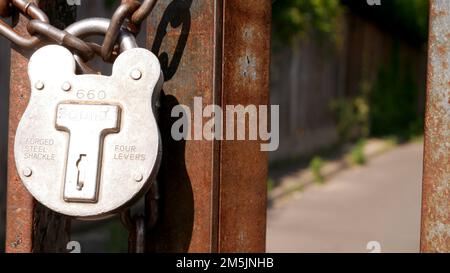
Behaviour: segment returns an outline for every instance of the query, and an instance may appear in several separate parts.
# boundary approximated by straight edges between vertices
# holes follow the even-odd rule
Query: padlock
[[[163,81],[163,77],[158,59],[154,54],[144,48],[125,48],[114,62],[111,76],[97,75],[75,75],[76,63],[71,52],[62,46],[48,45],[37,50],[30,59],[28,71],[31,85],[31,95],[29,103],[20,121],[15,138],[14,153],[17,170],[24,185],[34,198],[47,207],[59,213],[81,219],[98,219],[108,217],[131,205],[147,191],[154,180],[159,167],[162,149],[160,136],[156,119],[156,106]],[[122,45],[133,45],[136,41],[129,41],[130,34],[126,40],[122,39]],[[100,26],[101,32],[105,32],[109,23]],[[81,21],[78,26],[90,25]]]

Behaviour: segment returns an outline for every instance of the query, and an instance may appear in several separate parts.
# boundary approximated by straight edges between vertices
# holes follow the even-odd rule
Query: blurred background
[[[270,173],[268,183],[269,202],[268,207],[267,252],[419,252],[419,244],[422,158],[422,143],[427,57],[428,0],[380,0],[381,5],[370,5],[368,0],[275,0],[273,4],[273,22],[271,76],[271,104],[280,104],[280,149],[270,154]],[[116,218],[93,224],[74,223],[72,239],[80,241],[84,252],[119,252],[127,250],[127,234]],[[9,43],[0,38],[0,156],[0,252],[4,249],[5,200],[9,69]],[[80,6],[78,17],[110,16],[118,1],[90,1],[88,9],[86,4]]]
[[[280,104],[280,149],[270,155],[269,200],[267,246],[268,252],[419,252],[419,243],[422,164],[422,143],[427,57],[428,0],[382,0],[379,5],[368,5],[374,1],[336,0],[300,0],[284,1],[278,0],[273,3],[273,22],[271,84],[271,104]]]

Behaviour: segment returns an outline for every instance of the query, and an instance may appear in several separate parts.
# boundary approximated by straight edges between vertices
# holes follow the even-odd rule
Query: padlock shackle
[[[81,20],[74,23],[67,27],[65,31],[70,34],[81,39],[83,39],[89,36],[98,35],[104,36],[108,31],[111,21],[109,18],[90,18]],[[135,36],[129,32],[123,29],[122,28],[119,32],[118,42],[119,40],[120,50],[122,52],[134,48],[138,47]],[[83,60],[78,54],[74,54],[74,57],[79,67],[83,73],[90,74],[97,74],[97,72],[93,69],[85,62],[90,60]],[[97,54],[101,55],[102,47],[94,43],[89,43],[94,50]]]
[[[82,39],[94,35],[101,35],[103,36],[107,33],[111,20],[106,18],[88,18],[76,22],[67,27],[65,30],[69,33]],[[118,38],[120,46],[122,52],[126,50],[138,47],[135,37],[131,33],[127,31],[121,30]]]

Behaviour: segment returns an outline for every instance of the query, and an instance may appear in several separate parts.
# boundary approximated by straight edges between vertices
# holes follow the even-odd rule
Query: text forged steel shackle
[[[14,146],[14,156],[19,175],[26,188],[36,200],[52,210],[71,217],[84,220],[94,220],[109,217],[130,207],[149,190],[155,181],[161,160],[162,148],[161,139],[157,122],[157,104],[163,82],[163,76],[158,58],[147,49],[136,47],[135,37],[124,32],[119,40],[123,51],[114,62],[111,76],[75,74],[74,53],[61,45],[48,45],[39,49],[31,56],[28,69],[31,86],[30,100],[17,128]],[[81,21],[69,27],[66,31],[81,37],[96,34],[102,34],[108,27],[109,19],[91,19]]]
[[[85,38],[89,36],[98,35],[105,35],[110,27],[111,20],[106,18],[97,18],[90,18],[81,20],[74,23],[67,27],[65,31],[81,39]],[[138,47],[135,36],[131,33],[125,30],[126,29],[121,29],[118,39],[118,42],[120,46],[120,51],[122,52],[126,50]],[[80,67],[83,72],[87,74],[95,74],[98,72],[95,71],[84,62],[89,60],[84,60],[79,56],[75,52],[74,57],[77,63]],[[95,50],[97,54],[101,55],[101,48],[96,50]],[[90,43],[94,48],[99,46],[96,44]]]

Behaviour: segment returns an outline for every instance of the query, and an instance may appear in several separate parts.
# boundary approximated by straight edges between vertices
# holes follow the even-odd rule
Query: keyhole
[[[76,164],[78,170],[77,183],[77,190],[80,191],[81,191],[84,185],[85,178],[86,162],[86,154],[81,154]]]

